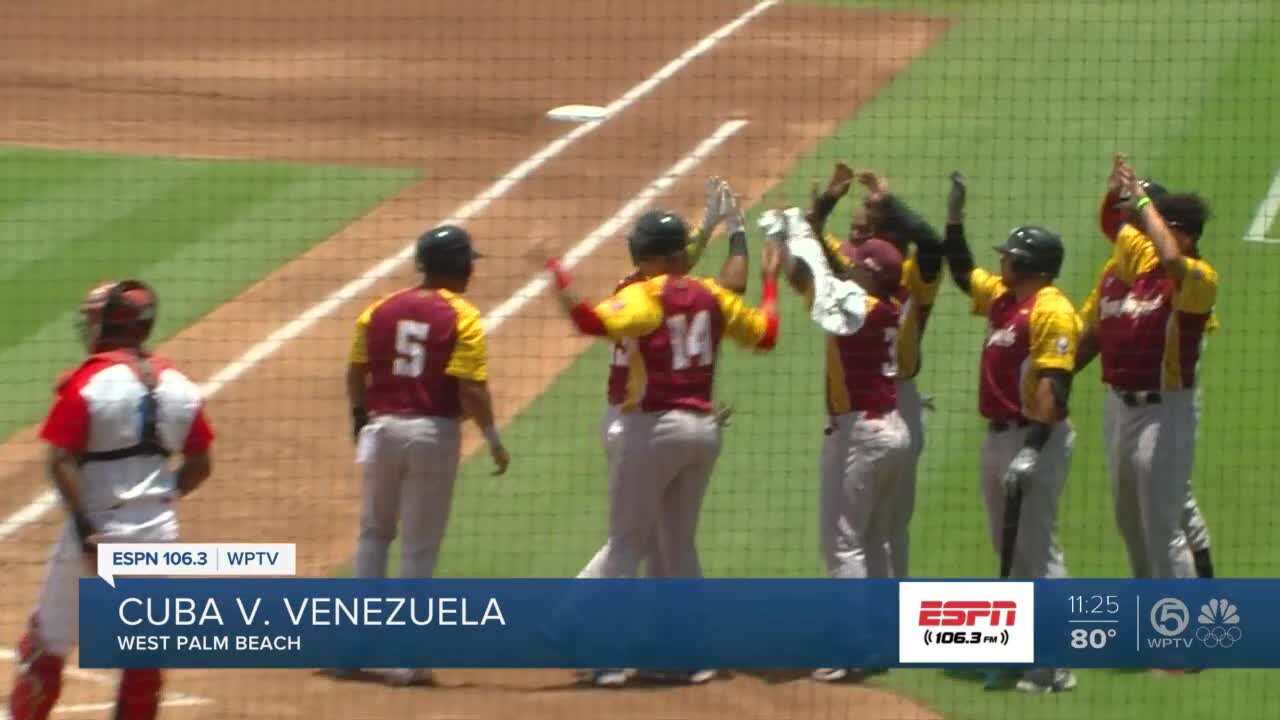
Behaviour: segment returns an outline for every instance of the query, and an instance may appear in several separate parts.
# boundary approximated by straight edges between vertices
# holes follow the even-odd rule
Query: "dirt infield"
[[[358,274],[390,255],[570,127],[544,119],[545,110],[564,103],[608,103],[751,5],[735,0],[649,0],[642,2],[540,0],[533,11],[511,1],[325,0],[292,5],[254,0],[85,3],[47,0],[0,10],[0,142],[189,156],[232,157],[424,168],[427,177],[212,313],[162,349],[202,381]],[[469,224],[486,255],[470,295],[487,312],[531,276],[521,254],[531,238],[545,238],[564,248],[574,244],[727,120],[744,119],[750,124],[663,196],[670,205],[693,212],[706,174],[729,176],[749,203],[778,181],[794,160],[925,49],[946,25],[934,19],[775,6],[521,181]],[[325,575],[348,562],[354,536],[357,496],[340,378],[350,325],[360,305],[412,278],[408,265],[311,327],[223,389],[210,403],[219,436],[215,479],[184,507],[184,536],[192,541],[261,539],[299,544],[299,573]],[[209,718],[577,717],[924,718],[928,711],[880,690],[741,675],[701,688],[640,688],[608,693],[570,688],[567,672],[442,671],[442,687],[419,691],[337,681],[301,672],[173,672],[169,685],[190,702],[173,697],[167,715]],[[492,383],[503,420],[515,414],[584,348],[545,298],[534,300],[490,339]],[[41,562],[58,520],[51,513],[0,543],[0,560],[10,592],[0,607],[0,638],[16,638],[40,579]],[[0,519],[13,513],[44,488],[31,431],[0,447]],[[610,242],[583,264],[580,275],[590,293],[600,294],[626,266],[620,243]],[[87,708],[108,698],[109,686],[84,678],[67,691]],[[536,483],[519,475],[518,449],[511,482]]]

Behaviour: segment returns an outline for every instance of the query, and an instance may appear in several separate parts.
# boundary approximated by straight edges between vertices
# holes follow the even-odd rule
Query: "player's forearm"
[[[460,379],[458,383],[460,404],[464,413],[474,421],[484,435],[490,446],[501,447],[501,439],[497,432],[491,395],[487,387],[487,383]]]
[[[839,200],[839,196],[827,190],[814,197],[811,207],[806,217],[815,235],[821,238],[828,218]]]
[[[760,341],[756,344],[756,348],[762,350],[769,350],[775,347],[780,329],[780,318],[777,307],[777,278],[767,275],[762,279],[761,310],[765,320],[765,331]]]
[[[741,296],[746,290],[749,272],[749,263],[746,231],[739,230],[731,235],[729,239],[729,253],[721,268],[719,276],[719,284],[726,289]]]
[[[1146,233],[1151,240],[1161,264],[1176,283],[1180,283],[1185,273],[1183,256],[1171,231],[1149,197],[1144,196],[1139,202],[1139,214]]]
[[[368,365],[353,363],[348,365],[346,376],[346,388],[353,427],[353,432],[358,434],[363,427],[367,424],[369,419],[365,403],[367,388]]]
[[[47,467],[53,482],[71,519],[79,540],[87,550],[90,545],[90,539],[96,532],[81,499],[80,486],[80,477],[77,464],[74,457],[64,450],[52,446],[48,452]]]
[[[689,267],[692,268],[696,266],[700,260],[708,245],[714,228],[709,228],[702,224],[694,230],[690,243],[686,247],[689,258]]]
[[[176,472],[176,484],[180,496],[185,497],[200,487],[211,475],[212,463],[210,456],[206,453],[198,454],[184,455],[182,462]]]
[[[562,308],[580,332],[592,336],[606,336],[607,332],[604,323],[595,311],[572,287],[572,278],[569,272],[565,270],[558,259],[547,260],[546,267],[557,290],[557,298]]]
[[[1082,371],[1095,359],[1098,354],[1099,350],[1096,333],[1092,328],[1083,333],[1078,344],[1075,362],[1074,373],[1078,373]]]
[[[966,241],[963,223],[948,223],[944,243],[944,251],[953,280],[962,292],[969,295],[971,288],[971,274],[975,267],[972,252]]]

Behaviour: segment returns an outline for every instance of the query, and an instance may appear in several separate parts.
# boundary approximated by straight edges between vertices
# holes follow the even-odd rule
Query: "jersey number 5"
[[[429,324],[411,320],[402,320],[397,323],[396,330],[396,348],[397,356],[393,362],[392,373],[397,376],[417,378],[424,370],[426,356],[424,343],[429,333]]]
[[[702,310],[694,314],[691,323],[687,315],[677,315],[667,318],[667,324],[670,337],[672,356],[672,366],[675,371],[690,368],[692,360],[696,358],[698,367],[711,366],[715,358],[711,335],[711,323],[708,311]]]

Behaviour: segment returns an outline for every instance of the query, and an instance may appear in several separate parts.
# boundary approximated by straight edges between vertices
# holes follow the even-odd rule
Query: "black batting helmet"
[[[481,256],[473,248],[470,234],[464,229],[455,225],[441,225],[425,232],[417,240],[415,254],[418,269],[425,273],[462,277],[471,275],[472,260]]]
[[[677,214],[661,209],[656,209],[647,212],[640,217],[628,237],[628,244],[633,261],[668,256],[685,248],[689,241],[689,229],[684,220]]]
[[[1140,185],[1148,196],[1154,201],[1169,193],[1166,187],[1159,183],[1149,178],[1144,178],[1139,180]]]
[[[996,251],[1011,258],[1014,270],[1020,273],[1036,275],[1045,275],[1051,278],[1057,277],[1063,264],[1065,252],[1062,241],[1055,233],[1038,226],[1020,226],[1011,231],[1004,245],[995,247]]]

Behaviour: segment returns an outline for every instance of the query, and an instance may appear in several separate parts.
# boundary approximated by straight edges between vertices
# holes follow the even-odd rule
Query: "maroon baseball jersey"
[[[609,405],[622,406],[635,406],[637,401],[635,389],[638,384],[642,384],[642,377],[638,383],[631,383],[633,372],[631,360],[632,342],[629,338],[622,338],[615,341],[612,349],[607,384],[607,401]],[[642,279],[642,275],[637,270],[619,281],[614,290],[615,295],[628,286]]]
[[[856,332],[848,336],[828,335],[828,373],[827,392],[828,412],[834,416],[851,412],[886,413],[896,408],[897,344],[901,308],[895,300],[883,301],[868,296],[866,315],[862,325]]]
[[[370,413],[456,418],[462,414],[457,379],[485,382],[487,374],[483,329],[479,311],[460,296],[444,289],[411,288],[402,290],[372,304],[360,316],[350,358],[352,364],[367,365],[369,378],[366,394],[366,407]]]
[[[717,350],[722,339],[726,334],[744,346],[765,349],[772,346],[769,317],[764,311],[747,306],[740,297],[720,287],[715,281],[686,275],[664,275],[632,283],[593,310],[611,338],[636,338],[636,351],[646,373],[640,407],[645,413],[679,409],[707,412],[713,410],[712,391]]]

